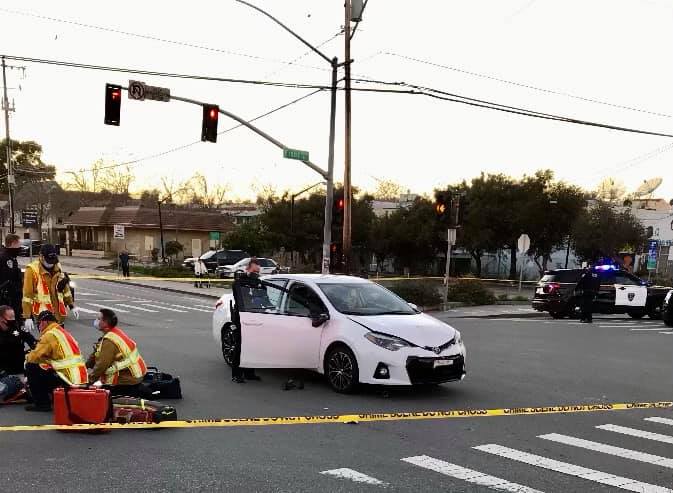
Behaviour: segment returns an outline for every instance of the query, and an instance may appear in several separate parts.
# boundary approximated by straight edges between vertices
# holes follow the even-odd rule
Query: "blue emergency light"
[[[594,266],[594,270],[602,271],[619,270],[619,267],[615,265],[610,264],[606,264],[604,265],[600,265]]]

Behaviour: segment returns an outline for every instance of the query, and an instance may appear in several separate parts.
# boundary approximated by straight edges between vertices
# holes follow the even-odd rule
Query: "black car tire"
[[[669,308],[669,313],[664,314],[663,320],[664,324],[668,327],[673,327],[673,314],[671,313]]]
[[[647,309],[647,314],[650,319],[655,320],[660,320],[662,317],[662,313],[661,308],[660,306],[658,310],[656,306],[648,306]]]
[[[324,365],[325,375],[331,388],[338,393],[349,394],[353,393],[357,390],[359,383],[359,371],[357,361],[352,351],[345,344],[339,344],[332,347],[328,352],[325,358]]]
[[[641,319],[646,315],[646,311],[644,310],[641,310],[637,311],[632,311],[628,312],[628,314],[631,318],[636,319]]]
[[[566,314],[565,312],[560,312],[552,311],[550,312],[549,312],[551,317],[554,319],[561,319],[565,318]]]
[[[233,363],[233,355],[236,348],[236,341],[234,335],[234,326],[231,324],[226,324],[221,331],[221,348],[223,357],[226,363],[231,367]]]

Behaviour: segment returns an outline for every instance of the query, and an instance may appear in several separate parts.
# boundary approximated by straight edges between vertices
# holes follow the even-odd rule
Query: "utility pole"
[[[158,207],[159,224],[160,232],[161,254],[162,260],[162,264],[166,263],[164,243],[164,236],[162,216],[161,208],[162,202],[166,200],[166,198],[157,201]]]
[[[352,196],[351,173],[351,63],[351,56],[350,52],[352,7],[351,0],[345,0],[345,18],[344,29],[345,51],[344,65],[345,73],[344,79],[345,85],[345,150],[344,173],[344,202],[343,233],[342,244],[345,273],[349,275],[351,268],[352,246],[351,224],[352,226]]]
[[[10,221],[10,233],[15,233],[13,194],[13,186],[15,183],[12,167],[12,155],[10,135],[9,124],[9,114],[10,108],[7,94],[6,67],[5,57],[2,55],[3,88],[3,101],[5,121],[6,151],[7,173],[8,197]]]

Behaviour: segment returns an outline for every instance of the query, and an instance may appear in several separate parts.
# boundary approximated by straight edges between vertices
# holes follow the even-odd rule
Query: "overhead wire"
[[[367,60],[375,57],[379,55],[386,55],[435,67],[477,77],[515,86],[540,92],[555,95],[562,96],[578,100],[641,113],[668,118],[673,118],[673,115],[625,105],[618,104],[556,90],[543,88],[530,84],[513,81],[490,75],[472,71],[449,65],[445,65],[427,60],[388,51],[379,51],[379,52],[367,58]]]

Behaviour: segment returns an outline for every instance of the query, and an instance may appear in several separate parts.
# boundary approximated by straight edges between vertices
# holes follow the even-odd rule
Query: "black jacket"
[[[11,306],[14,310],[17,317],[20,317],[22,312],[22,274],[16,258],[9,255],[3,246],[0,250],[0,304]]]
[[[598,273],[592,270],[586,270],[582,275],[577,285],[577,290],[584,294],[589,295],[593,295],[597,294],[600,289],[600,278]]]
[[[0,372],[3,370],[10,374],[18,374],[23,373],[24,369],[25,353],[25,347],[26,345],[32,349],[36,343],[36,339],[28,332],[17,326],[18,327],[6,330],[0,329]]]

